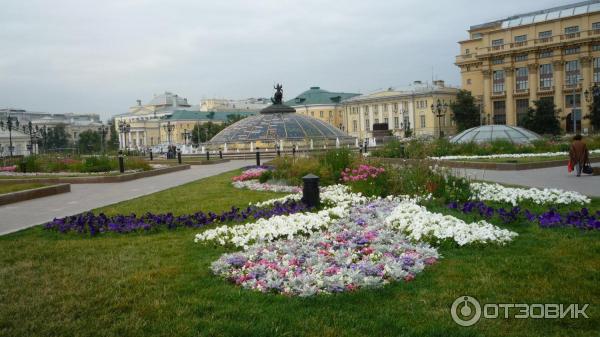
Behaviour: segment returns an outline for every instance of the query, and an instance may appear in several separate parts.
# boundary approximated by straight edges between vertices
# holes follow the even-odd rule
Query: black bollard
[[[296,148],[297,147],[293,146],[292,151],[293,157],[295,157],[296,152]]]
[[[219,150],[219,155],[220,159],[223,159],[223,155],[222,150]]]
[[[177,151],[177,155],[178,163],[181,164],[182,164],[182,158],[181,151],[179,148]]]
[[[256,165],[259,166],[261,165],[260,160],[260,153],[257,148],[256,155]]]
[[[277,156],[280,157],[281,155],[280,149],[278,146],[277,151]]]
[[[303,190],[303,196],[301,200],[305,204],[309,207],[320,207],[319,181],[319,177],[313,174],[308,174],[302,178],[304,183]]]
[[[149,153],[150,157],[150,161],[153,161],[153,153],[151,149]]]
[[[124,161],[123,154],[122,150],[119,150],[118,159],[119,165],[119,169],[120,173],[124,173],[125,172]]]
[[[206,151],[206,160],[209,161],[210,159],[210,153],[208,149]]]

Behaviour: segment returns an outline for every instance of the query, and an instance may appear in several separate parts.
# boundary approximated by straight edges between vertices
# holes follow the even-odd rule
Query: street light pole
[[[439,98],[436,105],[432,104],[431,107],[432,112],[438,117],[439,137],[441,140],[443,136],[442,126],[441,125],[441,121],[442,117],[444,117],[446,113],[448,108],[448,104],[444,102],[443,105]]]
[[[108,130],[108,127],[104,125],[103,125],[98,128],[98,130],[101,135],[101,152],[104,153],[105,151],[105,136]]]

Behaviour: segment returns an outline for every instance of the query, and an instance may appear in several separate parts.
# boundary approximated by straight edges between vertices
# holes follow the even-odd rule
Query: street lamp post
[[[123,147],[128,150],[129,148],[127,140],[127,133],[129,133],[131,129],[131,128],[130,124],[124,122],[120,122],[118,128],[120,133],[123,134],[123,139],[124,145]]]
[[[171,134],[174,129],[175,129],[175,125],[172,125],[169,120],[166,125],[163,125],[163,127],[167,133],[168,137],[168,141],[169,147],[171,144]]]
[[[31,121],[29,121],[27,125],[27,130],[29,134],[30,138],[30,145],[29,152],[30,150],[30,155],[33,155],[34,151],[34,147],[33,143],[34,137],[35,129],[33,126]]]
[[[431,107],[432,112],[433,112],[438,119],[439,135],[440,140],[443,136],[443,133],[441,124],[441,120],[445,115],[447,111],[448,107],[447,103],[443,103],[438,99],[436,105],[432,104]]]
[[[105,151],[105,137],[108,131],[108,126],[103,125],[98,128],[101,138],[101,152],[104,153]]]

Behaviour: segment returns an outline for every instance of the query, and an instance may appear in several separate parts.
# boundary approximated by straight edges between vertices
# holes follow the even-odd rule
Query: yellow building
[[[345,131],[345,125],[343,122],[343,111],[342,102],[345,100],[360,95],[355,93],[332,92],[324,90],[317,86],[315,86],[286,102],[285,104],[295,109],[298,114],[310,116],[319,119]]]
[[[560,119],[563,130],[573,132],[573,117],[575,117],[577,129],[581,128],[581,116],[589,114],[589,108],[583,93],[596,83],[600,82],[600,1],[594,0],[517,15],[500,20],[473,26],[468,30],[469,38],[459,42],[461,54],[456,57],[456,64],[461,70],[462,88],[471,91],[474,96],[483,102],[482,111],[482,119],[485,123],[519,125],[534,100],[551,99],[560,111]],[[583,133],[589,131],[589,120],[583,119]],[[576,114],[571,114],[574,108]]]
[[[438,80],[431,85],[416,81],[410,87],[397,89],[391,88],[385,90],[353,97],[344,101],[342,106],[344,127],[350,135],[361,139],[372,138],[373,124],[385,123],[395,136],[405,136],[408,129],[416,136],[439,136],[441,127],[442,134],[449,135],[455,133],[455,127],[449,107],[442,118],[438,118],[431,110],[431,104],[437,104],[438,99],[442,104],[450,104],[455,98],[459,89],[445,86],[444,81]]]
[[[130,108],[128,113],[122,114],[114,117],[121,149],[144,149],[154,147],[159,147],[165,149],[167,145],[178,145],[191,144],[191,132],[196,124],[204,124],[210,122],[218,124],[226,123],[229,114],[247,116],[257,114],[252,111],[198,111],[198,106],[191,106],[186,99],[166,91],[163,95],[156,95],[149,103],[143,104],[139,99],[136,105]],[[120,124],[128,128],[119,128]]]

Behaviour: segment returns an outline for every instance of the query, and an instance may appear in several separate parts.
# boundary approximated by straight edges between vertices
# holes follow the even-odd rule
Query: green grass
[[[41,187],[46,186],[46,184],[36,183],[18,183],[14,184],[0,184],[0,194],[2,194],[20,191],[37,188]]]
[[[442,259],[409,282],[391,284],[381,289],[303,299],[246,291],[211,274],[209,266],[219,255],[231,249],[193,243],[193,239],[198,230],[187,229],[151,234],[111,235],[93,238],[47,232],[38,227],[0,237],[0,336],[349,336],[597,336],[600,323],[600,233],[563,229],[541,229],[533,225],[515,224],[507,227],[521,234],[515,241],[504,247],[446,247],[441,249]],[[200,209],[216,211],[272,197],[276,194],[232,189],[229,182],[232,172],[101,209],[109,214],[147,211],[185,213]],[[486,303],[590,303],[587,313],[590,319],[536,320],[483,320],[471,328],[458,327],[451,319],[448,309],[457,297],[468,294]],[[600,207],[600,200],[594,199],[594,208]]]

